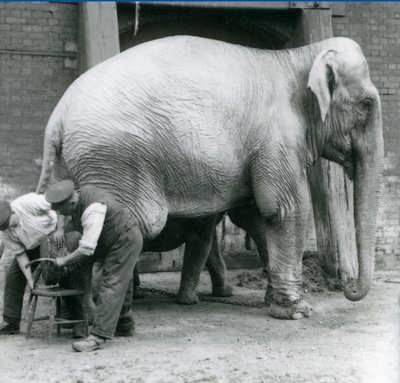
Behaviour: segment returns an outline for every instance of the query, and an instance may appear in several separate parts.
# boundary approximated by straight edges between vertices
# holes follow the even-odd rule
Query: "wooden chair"
[[[85,290],[72,289],[68,289],[58,286],[44,286],[36,287],[41,274],[41,265],[40,263],[35,272],[34,283],[35,288],[31,291],[28,303],[28,318],[26,334],[26,340],[31,336],[31,329],[34,321],[48,320],[48,339],[51,340],[53,332],[54,325],[57,325],[57,336],[59,336],[61,331],[61,325],[83,323],[85,335],[88,336],[89,319],[85,303],[85,297],[87,293]],[[72,296],[83,296],[82,303],[83,319],[65,319],[61,318],[61,297],[70,297]],[[39,317],[35,317],[38,299],[40,297],[54,298],[53,299],[55,305],[53,313],[48,315]],[[34,263],[49,262],[56,262],[51,258],[40,258],[30,262],[26,267],[28,267]]]

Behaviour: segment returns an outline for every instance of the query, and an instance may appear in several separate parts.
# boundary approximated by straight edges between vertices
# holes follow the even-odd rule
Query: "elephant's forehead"
[[[369,73],[368,66],[367,62],[364,56],[357,50],[352,49],[350,50],[346,50],[338,53],[340,66],[340,70],[341,74],[347,77],[351,78],[355,81],[359,81],[369,77]]]

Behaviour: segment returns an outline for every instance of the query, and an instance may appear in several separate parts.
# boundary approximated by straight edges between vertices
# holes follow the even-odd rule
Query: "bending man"
[[[56,262],[60,268],[72,261],[89,257],[90,272],[88,272],[88,280],[91,280],[91,270],[94,262],[101,261],[102,267],[98,295],[95,306],[94,319],[89,338],[71,344],[75,351],[91,351],[102,348],[107,340],[111,340],[115,332],[122,307],[130,306],[131,296],[126,300],[126,295],[131,282],[134,268],[142,248],[143,240],[139,229],[131,220],[128,210],[116,201],[108,194],[100,189],[86,185],[76,192],[72,181],[66,180],[50,186],[45,195],[46,200],[52,204],[52,208],[67,216],[71,216],[74,229],[82,233],[82,237],[76,250],[64,257],[57,258]]]

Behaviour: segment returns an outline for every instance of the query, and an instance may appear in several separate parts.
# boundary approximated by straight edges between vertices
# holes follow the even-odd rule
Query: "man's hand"
[[[32,278],[28,278],[27,281],[28,286],[31,290],[34,289],[34,283]]]
[[[59,267],[61,268],[62,267],[66,265],[66,257],[59,257],[55,259],[55,264]]]
[[[58,247],[61,247],[63,244],[65,239],[64,236],[64,230],[60,229],[58,229],[53,232],[52,237]]]
[[[32,273],[30,265],[30,261],[26,253],[24,251],[23,253],[16,255],[16,259],[20,267],[20,268],[24,275],[27,281],[27,283],[30,289],[34,289],[34,285]]]

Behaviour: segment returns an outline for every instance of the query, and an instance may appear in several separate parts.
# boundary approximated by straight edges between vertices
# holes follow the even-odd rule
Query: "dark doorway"
[[[162,4],[141,4],[136,20],[138,28],[136,35],[134,35],[136,9],[135,4],[118,3],[118,14],[120,37],[120,47],[122,51],[146,41],[173,35],[191,35],[209,38],[256,48],[271,49],[281,49],[291,46],[301,14],[300,10],[287,10],[283,11],[260,9],[234,9],[195,7],[190,5],[184,6],[174,6]]]

